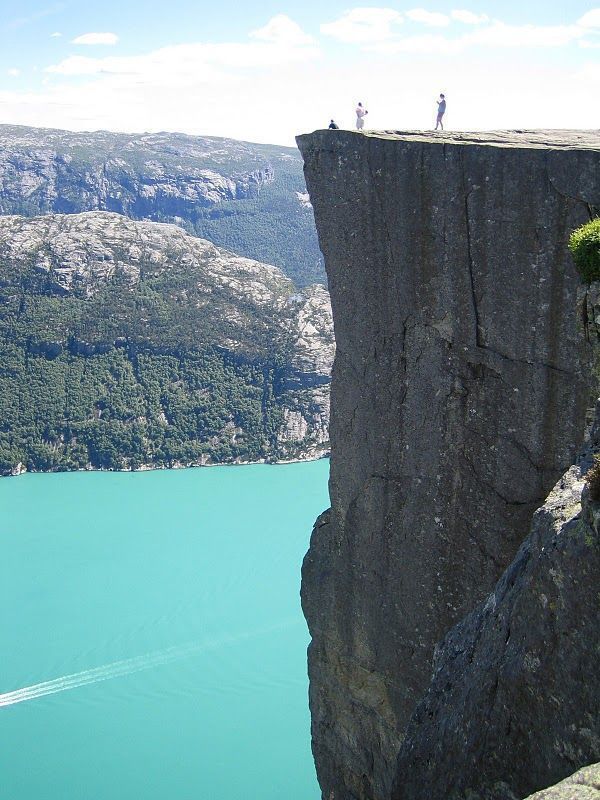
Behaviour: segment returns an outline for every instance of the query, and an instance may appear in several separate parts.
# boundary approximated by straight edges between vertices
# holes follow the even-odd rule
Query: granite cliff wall
[[[392,800],[517,800],[566,777],[577,769],[600,759],[600,504],[592,499],[585,478],[600,450],[600,406],[590,438],[575,464],[561,477],[541,508],[535,512],[530,534],[488,598],[448,633],[436,652],[432,682],[412,717],[400,751]],[[572,788],[571,800],[579,798]]]
[[[396,759],[411,715],[430,682],[434,650],[447,631],[488,595],[527,534],[532,514],[571,461],[582,436],[588,392],[585,365],[587,355],[577,302],[578,280],[566,248],[567,235],[600,205],[600,137],[556,132],[476,134],[360,134],[322,131],[298,138],[330,284],[337,348],[332,388],[330,509],[317,520],[303,570],[302,599],[312,638],[309,654],[313,749],[324,799],[335,800],[389,798],[396,769]]]

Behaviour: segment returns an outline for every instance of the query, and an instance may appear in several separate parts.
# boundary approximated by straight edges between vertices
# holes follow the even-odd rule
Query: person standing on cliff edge
[[[435,129],[436,130],[438,129],[438,125],[444,131],[443,122],[443,117],[446,110],[446,104],[445,95],[441,93],[440,96],[440,100],[437,101],[438,107]]]
[[[364,118],[369,112],[363,107],[362,102],[359,102],[356,108],[356,129],[361,131],[364,127]]]

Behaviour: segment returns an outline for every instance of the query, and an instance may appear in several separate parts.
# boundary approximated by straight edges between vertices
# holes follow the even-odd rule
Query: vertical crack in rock
[[[463,153],[461,150],[461,164],[464,200],[465,225],[467,260],[470,287],[475,330],[475,334],[474,339],[476,346],[480,347],[484,346],[479,315],[475,283],[473,256],[472,248],[470,219],[469,200],[474,190],[469,190],[466,179]],[[444,146],[444,157],[445,155],[445,144]]]
[[[586,365],[589,354],[577,305],[577,278],[565,244],[570,231],[589,218],[589,207],[600,207],[600,137],[580,132],[497,132],[473,134],[319,132],[298,138],[331,290],[337,348],[332,385],[330,510],[318,519],[303,566],[302,604],[310,628],[309,667],[313,750],[324,800],[388,800],[396,777],[396,762],[410,720],[431,679],[434,651],[449,630],[488,596],[527,534],[532,514],[571,461],[582,439],[588,391]]]

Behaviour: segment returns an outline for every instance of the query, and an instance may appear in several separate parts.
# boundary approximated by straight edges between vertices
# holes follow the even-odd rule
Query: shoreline
[[[299,463],[305,463],[330,458],[330,447],[316,452],[312,452],[305,455],[287,459],[263,459],[244,461],[213,462],[207,463],[198,462],[189,464],[177,463],[170,465],[143,464],[136,468],[130,468],[112,469],[100,467],[87,467],[75,469],[28,470],[21,462],[10,472],[0,474],[0,479],[18,477],[22,475],[64,474],[101,472],[108,473],[133,473],[166,470],[176,470],[212,467],[233,467],[259,465],[281,466]]]

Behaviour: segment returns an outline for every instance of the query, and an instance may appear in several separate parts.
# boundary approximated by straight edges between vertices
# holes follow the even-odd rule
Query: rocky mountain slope
[[[131,220],[112,212],[32,217],[0,216],[0,407],[0,470],[5,473],[29,469],[54,469],[94,467],[117,468],[306,457],[322,454],[327,448],[329,374],[334,348],[328,293],[321,285],[299,290],[278,268],[236,255],[190,235],[177,226]]]
[[[497,618],[490,610],[487,634],[498,650],[470,647],[472,629],[450,643],[446,659],[465,665],[471,652],[478,685],[449,678],[435,687],[439,697],[473,702],[474,727],[456,728],[444,703],[425,707],[421,756],[398,767],[397,759],[415,709],[430,685],[435,650],[451,628],[488,597],[527,535],[532,514],[571,463],[582,439],[589,392],[589,342],[585,340],[577,294],[580,283],[567,249],[568,235],[600,205],[600,139],[597,133],[509,132],[470,134],[324,132],[298,137],[329,279],[337,342],[332,384],[330,509],[317,520],[303,568],[302,599],[311,634],[309,662],[313,747],[324,800],[387,800],[407,782],[409,789],[401,798],[452,798],[454,773],[476,774],[476,794],[458,793],[457,797],[516,800],[511,792],[492,794],[499,775],[493,756],[493,742],[519,740],[520,751],[503,749],[504,783],[525,792],[541,788],[591,758],[598,734],[591,728],[589,749],[580,746],[588,713],[593,716],[590,691],[600,694],[597,630],[586,617],[554,677],[572,681],[565,690],[581,701],[578,730],[557,713],[549,730],[545,704],[535,704],[545,685],[523,683],[527,669],[553,669],[552,658],[534,648],[531,629],[542,612],[539,592],[523,593],[519,639],[509,645],[524,657],[506,661],[506,684],[517,675],[516,695],[504,692],[491,680],[509,646],[501,635],[510,617],[510,579],[505,588],[506,614]],[[554,552],[538,557],[534,551],[531,562],[546,575],[539,588],[548,601],[564,602]],[[555,521],[578,537],[565,551],[564,593],[579,579],[566,577],[586,551],[585,532],[568,528],[570,516]],[[563,619],[560,605],[545,629],[553,656],[563,657],[557,636],[578,607],[575,599]],[[529,767],[519,759],[526,724],[539,746],[529,785],[518,778]],[[457,757],[445,780],[443,756],[437,769],[436,735]],[[562,720],[567,728],[555,737],[564,755],[558,771],[549,768],[554,745],[547,742]],[[491,758],[470,763],[471,746],[487,748]],[[592,560],[590,573],[581,566],[583,587],[599,577]],[[502,704],[505,696],[517,703],[515,720]],[[598,615],[597,598],[589,594],[589,613]],[[519,577],[525,590],[529,574],[523,565]]]
[[[312,210],[307,197],[299,152],[292,148],[247,143],[229,139],[169,133],[131,135],[105,132],[83,133],[2,125],[0,129],[0,214],[38,215],[48,213],[74,213],[99,210],[116,212],[137,219],[176,223],[187,231],[246,256],[278,266],[300,286],[326,281],[317,241]]]

